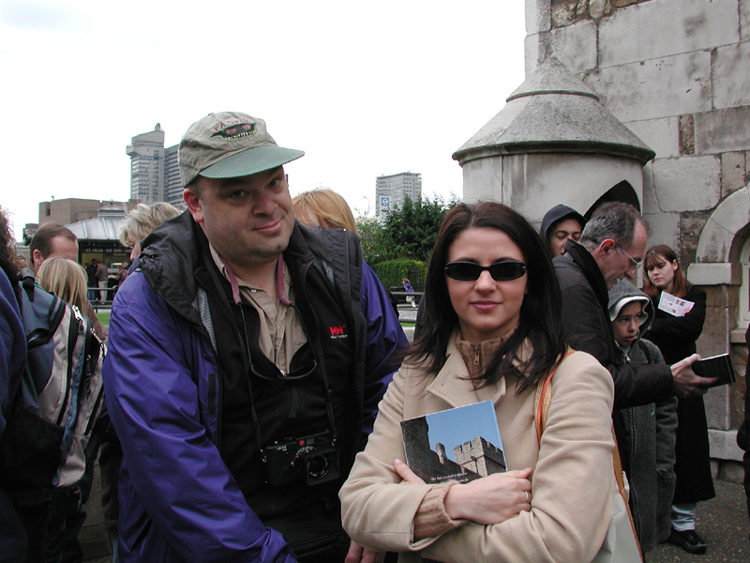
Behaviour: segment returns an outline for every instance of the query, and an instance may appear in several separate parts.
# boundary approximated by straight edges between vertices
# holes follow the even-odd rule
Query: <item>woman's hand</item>
[[[488,525],[501,523],[525,510],[531,510],[531,484],[528,478],[531,473],[531,467],[521,470],[515,470],[502,473],[498,473],[469,482],[452,486],[445,498],[445,510],[451,519],[465,519],[479,524]]]
[[[413,472],[405,463],[398,459],[394,460],[394,466],[397,474],[406,482],[412,484],[424,484],[424,481]]]
[[[345,563],[383,563],[385,556],[385,552],[378,552],[365,548],[364,548],[352,540],[347,555],[345,559]]]
[[[531,468],[495,474],[466,483],[453,485],[445,498],[445,510],[451,519],[464,519],[485,525],[501,523],[524,510],[531,510],[531,484],[528,478],[531,473]],[[407,484],[424,484],[423,480],[419,477],[401,460],[395,459],[394,464],[396,472]]]

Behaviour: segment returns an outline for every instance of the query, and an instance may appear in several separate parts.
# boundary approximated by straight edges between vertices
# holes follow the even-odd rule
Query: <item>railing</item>
[[[407,303],[407,297],[409,296],[414,297],[415,304],[419,304],[421,298],[424,294],[424,292],[420,292],[414,291],[415,292],[400,291],[396,291],[392,290],[388,292],[396,299],[397,303],[402,304]]]

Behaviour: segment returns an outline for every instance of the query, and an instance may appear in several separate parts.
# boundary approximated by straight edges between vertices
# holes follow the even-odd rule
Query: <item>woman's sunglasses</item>
[[[483,271],[488,270],[494,281],[508,281],[517,279],[523,276],[527,269],[526,264],[518,261],[505,261],[503,262],[498,262],[489,266],[484,266],[471,262],[453,262],[446,265],[445,270],[448,277],[460,281],[474,281],[478,279]]]

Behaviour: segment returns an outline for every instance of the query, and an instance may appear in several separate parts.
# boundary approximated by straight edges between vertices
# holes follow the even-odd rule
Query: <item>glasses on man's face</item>
[[[463,261],[448,263],[445,268],[446,275],[451,278],[460,281],[476,281],[485,270],[489,271],[492,278],[496,281],[508,281],[517,279],[521,277],[525,274],[527,269],[526,264],[518,261],[510,261],[498,262],[488,266],[481,266],[473,262],[464,262]]]
[[[628,257],[631,263],[630,269],[629,267],[627,271],[633,271],[631,272],[636,273],[641,264],[641,261],[635,259],[631,256],[615,241],[614,242],[615,246],[624,254]]]

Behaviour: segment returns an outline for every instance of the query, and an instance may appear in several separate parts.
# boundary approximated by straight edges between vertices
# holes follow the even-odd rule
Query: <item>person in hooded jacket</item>
[[[562,204],[558,204],[549,210],[543,218],[540,230],[540,234],[547,243],[552,257],[562,255],[565,251],[565,244],[569,238],[578,243],[587,220],[579,213],[570,207]]]
[[[670,509],[675,486],[675,433],[677,426],[677,397],[668,397],[660,402],[620,409],[624,428],[628,438],[628,455],[630,462],[628,477],[630,488],[629,502],[641,549],[645,553],[669,537],[671,528]],[[642,338],[654,318],[653,306],[648,296],[627,280],[619,280],[610,291],[608,308],[616,341],[623,354],[624,361],[635,364],[665,364],[663,357],[656,344]]]

